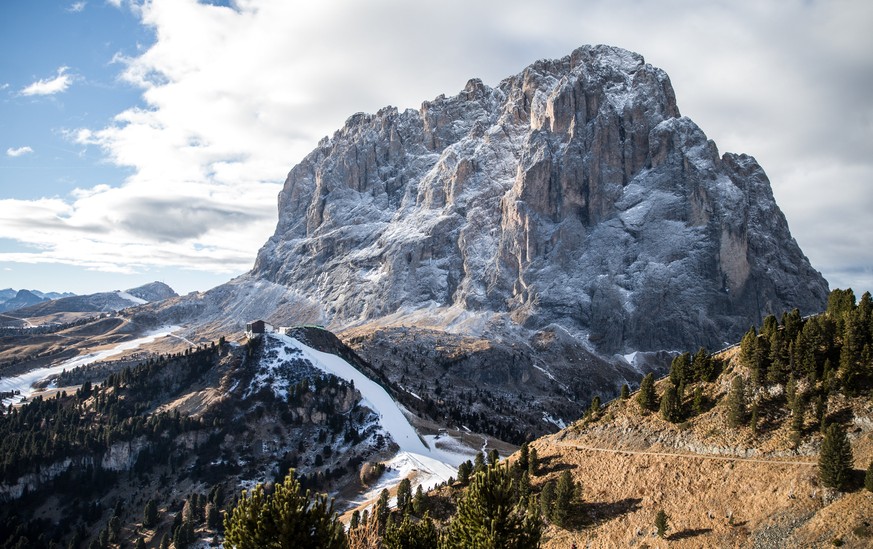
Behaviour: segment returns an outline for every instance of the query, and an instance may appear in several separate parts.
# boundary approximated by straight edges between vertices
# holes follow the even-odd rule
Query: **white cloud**
[[[771,177],[775,193],[803,250],[829,278],[873,265],[873,250],[862,244],[849,253],[840,234],[873,235],[873,217],[869,217],[873,130],[873,32],[873,5],[865,0],[825,2],[795,0],[775,5],[749,0],[704,3],[689,0],[643,3],[631,0],[556,1],[548,4],[517,1],[414,3],[391,0],[364,3],[329,0],[304,5],[280,0],[237,0],[233,9],[185,0],[152,0],[135,7],[143,22],[155,30],[156,42],[134,57],[115,56],[127,81],[142,87],[145,106],[121,111],[109,127],[84,129],[70,134],[75,142],[102,147],[112,162],[133,168],[134,175],[121,187],[78,190],[65,203],[65,214],[44,219],[53,228],[32,241],[48,249],[42,257],[107,265],[196,265],[205,270],[246,268],[275,225],[276,193],[287,170],[356,111],[374,112],[387,104],[413,108],[441,93],[456,94],[472,76],[493,85],[539,58],[561,57],[584,43],[608,43],[637,51],[672,77],[680,110],[697,122],[722,151],[753,153]],[[70,84],[64,67],[54,80],[38,82],[27,88],[63,90]],[[73,234],[68,242],[54,244],[57,231]],[[82,227],[97,227],[85,239]]]
[[[33,149],[29,146],[23,146],[16,148],[7,148],[6,152],[7,156],[13,157],[17,157],[33,153]]]
[[[71,84],[73,79],[72,75],[67,74],[69,67],[63,66],[57,70],[57,77],[50,79],[45,79],[39,80],[23,88],[20,93],[25,96],[42,95],[52,95],[66,91]]]
[[[68,9],[69,12],[76,13],[82,12],[85,8],[88,2],[80,1],[72,3]]]

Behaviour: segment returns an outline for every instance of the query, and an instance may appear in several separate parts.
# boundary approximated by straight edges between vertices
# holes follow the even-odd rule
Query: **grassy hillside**
[[[873,406],[870,383],[873,373],[869,350],[873,331],[870,296],[866,293],[857,305],[851,292],[834,291],[826,314],[802,320],[797,313],[766,319],[760,331],[752,330],[740,345],[714,356],[709,377],[700,375],[691,356],[675,360],[671,375],[655,383],[655,400],[644,407],[637,391],[595,410],[562,432],[533,442],[543,464],[532,481],[534,492],[566,470],[583,488],[564,529],[550,523],[544,532],[543,547],[671,547],[870,547],[873,541],[873,493],[863,488],[864,473],[873,459]],[[824,427],[837,424],[845,431],[852,450],[852,470],[848,482],[837,490],[823,485],[818,466]],[[665,538],[657,536],[654,517],[662,509],[670,519]],[[671,408],[660,405],[678,392],[682,394]],[[737,395],[737,379],[742,379],[742,393]]]

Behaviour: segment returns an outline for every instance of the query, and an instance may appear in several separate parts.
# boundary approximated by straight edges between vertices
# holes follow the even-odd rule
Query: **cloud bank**
[[[729,3],[670,0],[663,2],[558,0],[550,3],[445,0],[437,5],[399,1],[290,3],[282,0],[237,0],[230,8],[187,0],[154,0],[135,7],[142,23],[155,30],[155,42],[137,57],[120,58],[125,81],[141,88],[145,107],[121,111],[110,126],[70,132],[70,139],[81,145],[100,147],[110,162],[132,168],[134,174],[121,185],[79,189],[70,196],[33,202],[0,201],[0,231],[32,229],[19,239],[41,250],[33,253],[0,254],[0,260],[62,262],[124,272],[150,265],[186,266],[213,272],[240,272],[249,268],[257,250],[276,225],[276,195],[287,170],[356,111],[373,112],[388,104],[411,109],[441,93],[455,95],[472,76],[493,85],[539,58],[561,57],[584,43],[607,43],[636,51],[671,75],[680,107],[725,151],[753,153],[770,176],[778,200],[800,245],[834,286],[873,287],[873,251],[867,242],[873,233],[873,191],[873,98],[873,5],[863,0],[824,2],[794,0],[775,4],[744,0]],[[26,95],[60,93],[71,84],[65,66],[54,79],[36,82],[21,91]]]

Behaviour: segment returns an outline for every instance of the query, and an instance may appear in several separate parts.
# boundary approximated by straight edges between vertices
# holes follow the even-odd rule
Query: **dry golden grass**
[[[582,504],[574,507],[570,528],[547,527],[543,548],[607,547],[830,547],[837,538],[847,547],[873,547],[873,493],[858,489],[842,495],[822,488],[818,482],[817,457],[821,438],[811,411],[805,418],[803,439],[796,449],[790,440],[789,416],[776,405],[770,407],[763,429],[755,436],[749,427],[729,428],[722,398],[727,392],[731,376],[746,373],[732,362],[717,382],[704,384],[706,394],[716,405],[681,425],[666,422],[656,413],[643,413],[633,399],[612,402],[596,420],[578,422],[563,432],[533,442],[543,464],[533,486],[539,486],[568,469],[583,486]],[[873,405],[866,398],[832,397],[827,413],[847,426],[853,449],[857,475],[873,458]],[[668,513],[670,526],[665,539],[657,538],[654,520],[659,508]],[[657,391],[663,393],[663,381]]]

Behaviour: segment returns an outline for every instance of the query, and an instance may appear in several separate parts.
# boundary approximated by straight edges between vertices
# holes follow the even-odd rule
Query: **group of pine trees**
[[[830,293],[825,314],[802,318],[797,309],[782,315],[781,322],[771,315],[765,318],[759,333],[752,327],[742,339],[740,346],[740,359],[750,369],[750,382],[755,385],[786,384],[792,379],[806,378],[810,383],[820,383],[826,391],[842,391],[851,396],[869,393],[873,379],[873,301],[869,292],[865,292],[857,304],[852,290],[835,289]]]
[[[529,478],[537,474],[539,463],[536,450],[524,443],[514,464],[500,463],[496,450],[460,465],[457,484],[452,478],[445,489],[462,491],[455,510],[440,527],[432,518],[430,498],[419,485],[413,494],[409,480],[405,479],[397,486],[395,510],[389,508],[389,491],[383,490],[371,511],[353,512],[348,531],[344,531],[332,506],[325,496],[304,491],[291,472],[282,483],[269,492],[259,485],[250,493],[244,492],[236,507],[225,515],[225,546],[239,548],[262,547],[329,547],[357,549],[376,547],[384,549],[452,549],[460,547],[483,547],[525,549],[539,546],[545,519],[562,527],[570,524],[581,490],[569,471],[563,471],[557,479],[543,483],[539,494],[534,494]]]
[[[852,453],[843,426],[828,424],[828,402],[833,393],[840,392],[849,397],[873,394],[873,300],[867,291],[856,304],[853,291],[836,289],[830,293],[826,311],[822,314],[803,318],[797,309],[782,315],[781,320],[772,315],[765,317],[760,332],[752,326],[739,344],[739,361],[749,372],[748,379],[741,375],[734,375],[724,403],[727,423],[732,428],[748,425],[753,435],[759,433],[761,405],[773,405],[771,394],[783,395],[781,405],[790,428],[790,440],[795,447],[799,444],[805,429],[805,419],[810,411],[824,437],[819,462],[820,479],[825,486],[845,490],[851,479]],[[704,411],[709,404],[699,381],[713,381],[724,366],[701,349],[693,357],[688,353],[677,356],[672,362],[667,382],[659,399],[653,374],[644,376],[636,400],[643,410],[658,411],[666,421],[679,422]],[[782,386],[781,392],[761,392],[762,387]],[[623,387],[620,398],[627,399],[630,391]],[[687,394],[689,386],[693,392],[689,399]],[[869,482],[873,487],[873,471]]]
[[[676,356],[672,362],[666,386],[660,399],[656,393],[654,375],[650,373],[643,377],[636,400],[642,409],[648,411],[658,411],[665,420],[676,423],[706,411],[707,401],[703,393],[702,382],[712,382],[721,372],[722,365],[719,360],[711,356],[705,348],[700,348],[693,356],[687,352]],[[629,397],[628,389],[623,388],[621,398],[625,399]]]
[[[87,381],[73,394],[59,393],[49,400],[38,397],[18,408],[10,405],[6,413],[0,415],[0,478],[12,482],[22,475],[50,465],[56,461],[82,456],[103,454],[114,443],[145,436],[158,442],[166,432],[173,434],[202,428],[201,422],[174,414],[163,413],[145,414],[156,394],[163,391],[170,394],[215,365],[219,350],[213,345],[180,354],[161,357],[111,375],[102,385],[94,386]]]
[[[426,549],[468,547],[503,547],[511,549],[526,549],[538,546],[542,530],[538,509],[528,499],[520,496],[518,486],[508,466],[494,463],[473,475],[451,521],[440,532],[426,510],[419,516],[425,506],[423,493],[419,487],[413,497],[408,481],[398,486],[398,506],[393,513],[388,506],[389,493],[384,489],[372,513],[354,514],[347,534],[326,496],[303,491],[291,473],[268,494],[261,484],[250,493],[245,493],[233,510],[225,516],[225,546],[242,549],[266,547],[290,548],[311,547],[344,549],[349,548],[380,547],[384,549]]]

